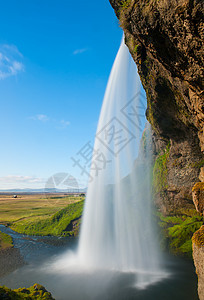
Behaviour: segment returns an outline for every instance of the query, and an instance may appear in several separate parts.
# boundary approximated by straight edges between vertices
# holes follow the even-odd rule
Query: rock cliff
[[[200,168],[204,162],[202,152],[204,148],[203,128],[204,122],[204,76],[203,61],[204,49],[203,45],[204,33],[203,15],[204,1],[180,0],[162,0],[158,1],[152,0],[110,0],[125,34],[126,43],[138,68],[139,75],[146,92],[148,105],[147,116],[154,130],[155,154],[157,155],[166,148],[169,141],[171,145],[167,164],[168,169],[165,188],[157,189],[157,203],[164,213],[169,214],[176,209],[193,206],[191,190],[194,184],[199,181]]]
[[[203,57],[204,53],[203,42],[204,35],[203,20],[204,2],[201,0],[162,0],[158,1],[154,0],[110,0],[124,30],[127,44],[134,59],[137,65],[140,76],[147,95],[148,105],[148,109],[147,116],[156,132],[166,138],[171,138],[186,137],[186,131],[196,132],[199,136],[201,148],[204,150],[203,128],[204,122],[204,95],[203,91],[204,83],[203,78],[204,74]]]
[[[198,276],[198,292],[200,300],[204,300],[204,226],[203,226],[194,234],[193,239],[193,256],[197,274]]]
[[[155,162],[154,167],[154,189],[156,205],[164,216],[175,215],[188,215],[195,211],[194,202],[199,213],[203,213],[203,190],[198,187],[198,183],[204,180],[204,77],[204,44],[204,0],[109,0],[125,33],[125,41],[137,66],[140,77],[147,96],[147,118],[151,124],[153,129],[152,137],[153,141]],[[197,257],[204,254],[197,250],[194,257],[196,266],[198,268]]]

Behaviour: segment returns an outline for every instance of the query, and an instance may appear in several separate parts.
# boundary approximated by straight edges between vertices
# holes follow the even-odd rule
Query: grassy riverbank
[[[36,299],[38,300],[42,299],[47,300],[54,300],[54,299],[50,293],[42,286],[38,284],[35,284],[35,285],[29,288],[21,288],[13,290],[3,286],[2,288],[0,285],[0,299],[20,300],[22,299],[32,300]]]
[[[23,258],[20,253],[19,249],[15,248],[14,249],[13,241],[11,236],[0,231],[0,277],[6,275],[20,267],[24,265],[24,261]],[[5,298],[1,298],[1,293],[0,294],[0,299],[4,299]],[[1,292],[1,288],[0,287],[0,292]]]
[[[72,203],[75,203],[83,199],[82,197],[78,197],[70,195],[56,194],[47,194],[49,195],[41,194],[32,194],[28,195],[18,195],[18,198],[14,199],[12,195],[0,195],[0,224],[7,224],[9,225],[13,223],[27,220],[32,221],[36,221],[40,220],[45,219],[53,215],[58,211],[63,208]]]
[[[79,229],[80,220],[83,210],[84,200],[80,200],[75,203],[70,204],[56,213],[51,217],[45,219],[32,221],[28,220],[24,220],[16,222],[11,225],[11,229],[23,234],[32,235],[45,236],[49,235],[56,236],[77,236]]]
[[[12,236],[6,235],[8,234],[2,233],[0,230],[0,250],[4,250],[8,249],[13,248],[13,241],[11,237]]]
[[[20,233],[31,235],[47,235],[64,236],[77,235],[79,229],[80,219],[83,209],[84,197],[70,195],[54,194],[45,195],[43,194],[34,194],[30,195],[19,195],[16,199],[11,196],[13,195],[0,195],[0,224],[8,226],[12,229]],[[13,241],[9,241],[9,235],[6,239],[6,235],[2,234],[2,245],[0,244],[1,249]],[[1,242],[1,235],[0,240]]]

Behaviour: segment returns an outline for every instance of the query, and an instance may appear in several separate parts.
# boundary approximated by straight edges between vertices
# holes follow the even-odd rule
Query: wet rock
[[[204,140],[204,134],[203,130],[204,124],[204,63],[201,58],[204,54],[203,40],[204,36],[203,24],[204,2],[200,0],[168,0],[155,1],[151,0],[110,0],[123,29],[125,34],[125,41],[137,66],[140,77],[147,96],[147,117],[153,128],[154,154],[155,159],[164,151],[169,141],[171,142],[170,154],[167,165],[168,172],[165,187],[161,193],[156,193],[156,201],[162,212],[166,214],[171,214],[183,208],[194,209],[191,191],[195,183],[199,181],[200,165],[203,160]]]
[[[192,239],[193,245],[193,255],[194,263],[196,268],[196,272],[198,276],[198,292],[199,298],[200,300],[204,300],[204,226],[202,226],[194,235]]]
[[[200,171],[199,178],[201,182],[204,182],[204,167],[201,167]]]
[[[204,75],[204,49],[203,45],[204,37],[204,0],[161,0],[157,1],[151,0],[109,0],[120,22],[125,34],[125,41],[136,64],[147,98],[147,110],[146,115],[153,129],[152,133],[155,166],[155,173],[161,180],[157,180],[154,186],[155,200],[157,206],[163,214],[168,215],[184,214],[188,211],[195,209],[203,213],[204,202],[202,188],[195,189],[192,197],[192,189],[199,180],[204,181]],[[194,242],[194,258],[199,278],[199,293],[200,299],[204,299],[204,252],[203,247],[198,247]],[[165,155],[169,142],[170,146],[168,156]]]
[[[195,184],[192,190],[193,200],[195,206],[197,211],[203,214],[204,212],[204,182],[200,182]]]
[[[202,151],[204,150],[204,137],[203,133],[204,119],[204,63],[202,58],[204,54],[203,40],[204,36],[203,24],[204,4],[203,0],[168,0],[170,1],[162,0],[158,1],[148,0],[129,0],[125,1],[115,0],[109,0],[115,11],[117,16],[125,33],[126,43],[129,48],[133,58],[136,62],[141,80],[146,92],[148,104],[147,116],[152,126],[159,135],[170,138],[182,138],[190,128],[195,131],[199,138]]]

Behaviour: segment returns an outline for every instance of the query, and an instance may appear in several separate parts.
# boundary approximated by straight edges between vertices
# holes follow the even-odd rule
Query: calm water
[[[113,300],[132,300],[130,299],[142,300],[198,300],[197,293],[197,279],[195,273],[193,264],[185,260],[167,255],[166,258],[165,268],[170,276],[158,282],[143,289],[136,289],[135,283],[136,274],[100,271],[90,272],[69,272],[65,273],[49,272],[49,268],[56,259],[68,251],[68,249],[73,250],[77,247],[77,239],[66,238],[40,237],[28,237],[14,232],[10,229],[0,225],[1,232],[9,233],[13,238],[15,247],[18,247],[27,264],[6,276],[0,278],[0,285],[5,285],[11,288],[28,287],[37,282],[45,286],[53,295],[58,300],[104,300],[108,299]]]

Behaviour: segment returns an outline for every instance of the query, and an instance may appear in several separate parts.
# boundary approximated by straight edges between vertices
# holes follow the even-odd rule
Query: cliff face
[[[148,109],[147,116],[156,132],[164,137],[171,138],[185,137],[186,133],[186,126],[194,132],[198,133],[202,150],[204,150],[203,126],[204,124],[204,95],[203,91],[204,81],[203,58],[204,52],[203,41],[204,35],[203,20],[204,2],[201,0],[162,0],[158,1],[152,0],[110,0],[124,30],[126,38],[126,42],[137,65],[142,82],[147,94],[148,104]]]
[[[117,16],[124,31],[126,43],[137,66],[140,77],[147,96],[147,118],[153,127],[153,138],[155,164],[154,169],[154,190],[156,203],[163,215],[171,215],[186,214],[190,211],[195,211],[192,194],[192,188],[198,181],[204,181],[204,59],[204,22],[204,0],[109,0]],[[196,190],[194,194],[194,201],[199,212],[204,204],[199,202],[204,192]]]
[[[204,120],[204,94],[203,90],[204,82],[203,78],[204,74],[203,64],[204,46],[203,48],[204,29],[203,18],[204,4],[203,0],[162,0],[158,1],[152,0],[110,0],[125,33],[126,43],[138,68],[139,75],[146,92],[148,104],[147,117],[154,130],[155,156],[165,149],[169,140],[171,145],[167,165],[168,171],[165,179],[166,183],[162,190],[157,189],[157,203],[163,213],[168,214],[180,208],[193,206],[191,190],[193,186],[199,179],[200,168],[203,164],[204,136],[203,130]]]
[[[196,269],[198,277],[198,292],[200,300],[204,300],[204,226],[203,226],[194,234],[193,239],[193,256]]]

